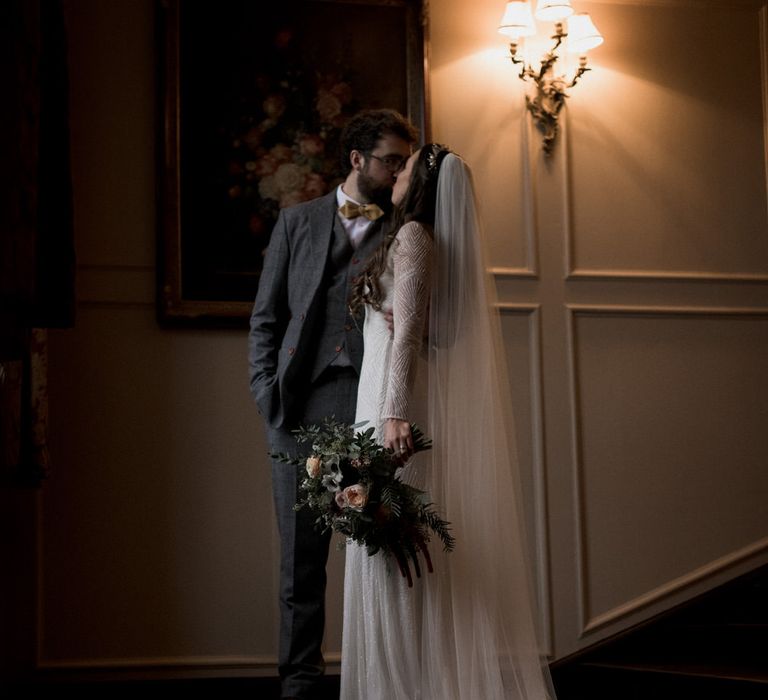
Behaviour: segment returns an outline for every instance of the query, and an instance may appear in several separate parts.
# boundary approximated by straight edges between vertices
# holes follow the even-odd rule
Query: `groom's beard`
[[[391,207],[392,184],[381,185],[368,175],[367,168],[364,168],[358,175],[357,183],[359,192],[370,202],[376,203],[387,212]]]

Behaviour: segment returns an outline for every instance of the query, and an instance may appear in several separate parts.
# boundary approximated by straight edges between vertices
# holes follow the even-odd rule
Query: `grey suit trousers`
[[[321,646],[325,615],[326,568],[331,533],[319,534],[313,525],[315,517],[305,509],[297,512],[293,508],[297,501],[299,481],[304,474],[304,467],[272,461],[273,492],[281,543],[281,579],[280,602],[281,619],[279,661],[283,697],[310,698],[325,670]],[[298,423],[305,424],[320,423],[323,419],[332,416],[344,423],[352,424],[355,416],[358,376],[352,367],[328,367],[308,389],[307,395],[302,397],[303,411]],[[272,452],[295,454],[307,454],[310,445],[297,445],[291,431],[296,424],[268,430]]]

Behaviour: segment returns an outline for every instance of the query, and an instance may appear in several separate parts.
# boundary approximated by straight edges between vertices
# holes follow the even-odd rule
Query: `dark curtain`
[[[36,482],[47,470],[46,328],[71,326],[74,322],[74,280],[75,262],[72,223],[72,202],[69,148],[66,34],[61,0],[4,0],[0,5],[0,165],[0,382],[0,468],[3,476]]]

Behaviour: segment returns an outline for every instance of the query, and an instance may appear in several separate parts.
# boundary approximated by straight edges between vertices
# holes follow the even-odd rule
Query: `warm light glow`
[[[510,36],[509,57],[512,64],[519,69],[518,78],[535,85],[535,94],[526,94],[526,106],[543,137],[542,144],[546,156],[551,156],[560,128],[558,117],[565,104],[569,92],[586,73],[592,70],[585,52],[602,44],[604,40],[587,13],[574,14],[570,0],[537,0],[536,19],[546,22],[554,22],[554,28],[550,26],[545,28],[552,43],[550,50],[543,54],[538,65],[532,65],[528,52],[523,50],[522,37],[535,37],[536,27],[531,10],[531,3],[519,0],[508,3],[498,32]],[[570,66],[572,77],[556,73],[555,65],[561,58],[561,50],[580,54],[577,66]],[[525,43],[532,40],[527,38]]]
[[[553,22],[561,20],[572,15],[573,11],[570,0],[538,0],[537,8],[535,15],[537,19],[544,21],[551,21]]]
[[[575,53],[583,53],[602,44],[604,40],[587,13],[579,13],[570,17],[568,21],[566,49],[570,52]]]
[[[521,1],[513,1],[507,3],[505,12],[498,30],[499,32],[508,36],[515,40],[521,37],[535,35],[536,29],[530,3]]]

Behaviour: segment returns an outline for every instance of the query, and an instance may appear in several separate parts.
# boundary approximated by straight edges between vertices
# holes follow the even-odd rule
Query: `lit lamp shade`
[[[538,0],[537,8],[535,15],[538,20],[556,22],[572,15],[574,13],[570,0]]]
[[[604,40],[587,13],[579,13],[572,16],[568,19],[567,38],[567,51],[574,53],[583,53],[602,44]]]
[[[517,1],[507,2],[507,4],[505,12],[498,30],[500,33],[508,36],[513,40],[526,36],[531,36],[536,33],[536,29],[531,7],[529,2]]]

